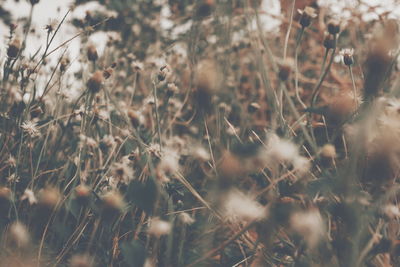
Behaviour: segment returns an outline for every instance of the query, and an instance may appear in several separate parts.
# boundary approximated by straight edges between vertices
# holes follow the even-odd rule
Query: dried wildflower
[[[87,54],[88,60],[94,62],[98,59],[98,55],[96,47],[92,44],[87,47]]]
[[[25,225],[19,222],[13,222],[15,223],[11,224],[8,230],[11,241],[17,246],[21,248],[26,247],[29,245],[30,241],[30,235]]]
[[[110,213],[121,212],[125,207],[125,203],[122,195],[117,191],[110,191],[106,193],[102,198],[104,206],[104,213],[105,215],[110,212]]]
[[[9,188],[5,187],[0,187],[0,201],[5,201],[3,200],[10,201],[12,196],[11,191]]]
[[[287,58],[279,64],[279,71],[278,76],[281,81],[286,81],[289,77],[291,72],[292,72],[294,61],[293,63],[293,59],[289,58]]]
[[[178,87],[174,84],[176,83],[168,83],[167,88],[167,97],[171,97],[179,91]]]
[[[16,174],[15,173],[11,174],[11,175],[7,177],[7,182],[12,183],[18,183],[20,181],[20,177]]]
[[[9,166],[12,167],[16,167],[16,161],[15,156],[14,158],[11,154],[8,159],[7,159],[5,163]]]
[[[124,160],[121,162],[117,162],[113,164],[111,168],[111,172],[112,176],[122,183],[128,184],[130,180],[132,180],[134,177],[134,173],[133,169],[129,166],[129,162],[128,160]]]
[[[398,206],[397,205],[389,204],[384,206],[383,206],[381,210],[383,214],[389,218],[390,219],[392,219],[400,217],[400,210]]]
[[[336,37],[334,35],[330,34],[326,34],[324,39],[323,44],[326,49],[335,49],[336,47]]]
[[[37,127],[37,123],[32,121],[25,121],[21,126],[22,130],[27,133],[30,137],[35,137],[40,135],[40,132],[38,128]]]
[[[39,106],[35,106],[30,110],[30,114],[32,118],[36,118],[40,116],[42,113],[43,115],[43,111],[41,107]]]
[[[304,175],[310,171],[311,165],[310,161],[306,158],[301,156],[297,156],[299,157],[294,158],[293,163],[292,161],[293,168],[297,175],[300,176]]]
[[[88,81],[87,84],[88,89],[93,93],[96,93],[100,91],[102,83],[103,83],[103,72],[101,71],[96,71]]]
[[[145,120],[142,114],[139,112],[135,110],[131,109],[129,109],[127,113],[128,116],[130,120],[133,127],[136,128],[140,126],[141,125],[143,125]]]
[[[290,218],[290,224],[293,230],[299,234],[305,239],[307,243],[310,248],[314,248],[318,244],[319,240],[323,237],[325,230],[324,224],[321,217],[320,213],[316,208],[311,210],[302,212],[297,212],[293,214]]]
[[[199,145],[196,146],[194,146],[191,150],[191,155],[192,153],[193,157],[203,162],[209,161],[210,159],[210,154],[208,150],[207,150],[203,147]]]
[[[37,203],[38,201],[33,191],[32,190],[27,188],[24,192],[20,199],[21,201],[28,200],[29,204],[32,205]]]
[[[322,148],[320,153],[321,157],[329,159],[333,159],[336,158],[336,151],[335,146],[334,146],[331,144],[325,144]]]
[[[87,255],[83,254],[84,255],[74,255],[70,260],[69,266],[72,267],[93,267],[93,258]]]
[[[47,187],[49,188],[42,189],[39,193],[38,201],[38,205],[42,206],[42,207],[50,209],[54,209],[62,199],[62,197],[60,192],[57,188],[51,187]]]
[[[341,57],[342,55],[342,59],[343,63],[347,66],[350,66],[354,64],[354,57],[353,59],[354,49],[352,48],[345,48],[347,49],[342,49],[340,52]]]
[[[249,221],[260,220],[267,216],[267,212],[266,208],[248,196],[247,196],[238,190],[234,189],[229,192],[226,197],[223,204],[224,214],[230,218]]]
[[[70,63],[70,61],[68,57],[63,57],[60,62],[60,70],[61,72],[65,72],[67,68],[67,67]]]
[[[91,194],[91,189],[87,186],[83,184],[79,184],[75,189],[75,196],[78,201],[83,204],[88,202]]]
[[[57,27],[58,21],[54,20],[50,20],[50,22],[45,26],[45,30],[46,29],[48,33],[52,33],[55,29]]]
[[[347,92],[343,92],[330,98],[327,105],[325,114],[324,114],[326,118],[328,123],[333,124],[339,124],[341,123],[355,112],[360,104],[361,100],[357,98],[355,100],[353,93]]]
[[[335,35],[339,33],[340,31],[340,26],[341,26],[339,21],[335,19],[331,19],[327,24],[327,29],[330,34]]]
[[[308,6],[303,9],[305,10],[302,10],[298,9],[298,13],[301,15],[299,23],[303,28],[308,27],[311,23],[311,19],[317,17],[316,10],[313,8]]]
[[[79,147],[82,147],[87,146],[91,148],[97,148],[98,146],[98,145],[97,141],[90,137],[83,135],[85,134],[80,134],[79,137]]]
[[[161,82],[165,80],[169,81],[171,80],[172,72],[169,66],[167,65],[165,65],[161,67],[157,75],[158,80]]]
[[[9,45],[8,49],[7,50],[7,56],[10,58],[16,58],[18,55],[20,51],[21,47],[21,43],[19,39],[14,39]]]
[[[193,224],[195,221],[196,220],[192,218],[188,213],[184,212],[183,212],[178,215],[179,219],[183,224],[188,225]]]
[[[158,218],[152,218],[150,222],[149,226],[147,230],[148,233],[157,237],[159,237],[163,235],[166,235],[170,233],[172,227],[170,223],[166,221],[161,220]]]
[[[298,148],[295,144],[288,140],[285,140],[280,138],[276,135],[271,135],[268,140],[267,145],[267,152],[268,156],[274,159],[279,162],[292,162],[299,155]]]

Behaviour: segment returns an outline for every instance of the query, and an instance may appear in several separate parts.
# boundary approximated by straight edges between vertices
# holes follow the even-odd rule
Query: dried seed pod
[[[89,45],[87,49],[87,56],[89,60],[90,61],[94,62],[98,59],[98,55],[96,47],[93,45]]]
[[[283,61],[283,62],[279,64],[279,71],[278,76],[281,81],[285,81],[289,78],[290,74],[292,71],[293,63],[293,59],[288,58]]]
[[[327,36],[326,34],[323,44],[326,49],[335,49],[336,47],[336,37],[334,35],[330,34],[328,34]]]
[[[96,71],[88,81],[87,84],[88,89],[93,93],[96,93],[100,91],[103,80],[103,72],[101,71]]]
[[[305,28],[309,26],[310,26],[311,22],[312,19],[316,17],[317,17],[316,10],[313,8],[308,6],[303,9],[305,10],[298,10],[298,13],[301,15],[300,20],[299,22],[302,27]]]
[[[11,58],[16,58],[18,55],[20,51],[21,47],[21,43],[19,39],[14,39],[10,44],[7,51],[7,56]]]
[[[337,20],[333,19],[329,21],[327,25],[327,29],[330,34],[335,35],[339,33],[340,31],[340,22]]]

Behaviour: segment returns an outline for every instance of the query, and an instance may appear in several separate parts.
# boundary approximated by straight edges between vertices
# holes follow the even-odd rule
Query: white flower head
[[[183,224],[189,225],[194,223],[195,221],[196,220],[192,218],[188,213],[184,212],[183,212],[178,215],[178,216],[180,220]]]
[[[29,204],[32,205],[37,203],[38,202],[36,197],[33,191],[32,190],[27,188],[24,192],[20,199],[22,200],[20,201],[27,200],[28,200]]]
[[[10,236],[17,246],[22,247],[26,247],[30,242],[30,235],[26,226],[19,222],[14,222],[9,228],[9,232]]]
[[[160,236],[169,234],[172,228],[170,223],[166,221],[161,220],[158,218],[153,218],[152,220],[151,218],[150,224],[147,231],[148,233],[157,237],[161,237]]]
[[[382,211],[388,218],[392,218],[391,219],[400,217],[400,211],[398,206],[396,205],[390,204],[382,207]]]
[[[292,163],[295,159],[299,157],[299,154],[298,147],[293,143],[291,141],[282,139],[276,135],[271,135],[268,140],[267,144],[266,155],[266,160],[270,162],[274,162],[278,161],[279,163],[283,163],[287,162]]]
[[[310,248],[314,248],[322,237],[324,235],[325,229],[323,221],[319,211],[317,209],[313,209],[308,211],[302,212],[297,212],[293,214],[290,218],[290,224],[292,229],[303,237],[309,246]]]
[[[248,196],[247,196],[238,190],[234,189],[228,193],[224,201],[224,214],[230,218],[249,221],[264,219],[267,215],[267,209],[259,203]]]

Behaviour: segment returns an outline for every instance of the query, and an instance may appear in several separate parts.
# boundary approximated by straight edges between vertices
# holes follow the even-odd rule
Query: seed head
[[[97,50],[95,46],[91,44],[91,45],[88,46],[87,51],[87,56],[89,60],[90,61],[94,62],[98,59],[98,55]]]
[[[100,91],[103,80],[103,72],[98,70],[99,71],[96,71],[88,81],[87,84],[88,89],[93,93],[96,93]]]
[[[35,5],[39,3],[40,0],[30,0],[31,5]]]
[[[285,81],[289,78],[291,71],[292,73],[293,63],[293,59],[286,58],[283,62],[279,64],[279,70],[278,77],[279,77],[281,81]]]
[[[308,6],[303,10],[298,10],[298,13],[301,15],[299,23],[304,28],[308,27],[311,23],[311,20],[316,17],[317,17],[316,10],[313,8]]]
[[[335,49],[336,47],[336,38],[335,36],[331,34],[327,34],[325,37],[323,44],[326,49]]]
[[[350,66],[354,64],[354,57],[353,59],[354,49],[352,48],[345,48],[347,49],[343,49],[340,51],[340,55],[342,55],[342,58],[343,62],[346,66]]]
[[[109,212],[118,212],[118,213],[124,209],[125,205],[125,203],[123,197],[119,192],[115,191],[110,191],[103,196],[103,201],[105,213],[106,214]]]
[[[333,19],[329,21],[327,25],[328,32],[333,35],[335,35],[339,33],[340,31],[340,26],[341,26],[339,21],[334,19]]]
[[[16,58],[18,55],[20,51],[21,47],[21,43],[19,39],[14,39],[10,44],[7,51],[7,56],[11,58]]]

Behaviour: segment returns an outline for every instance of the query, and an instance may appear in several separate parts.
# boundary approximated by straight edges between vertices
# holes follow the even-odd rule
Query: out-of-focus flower
[[[306,241],[310,248],[314,248],[318,243],[323,236],[325,232],[325,227],[320,213],[316,208],[311,210],[302,212],[297,212],[293,214],[290,218],[290,224],[293,230],[302,236]]]
[[[259,203],[248,196],[238,190],[234,189],[229,192],[224,200],[223,209],[224,207],[224,214],[229,218],[250,221],[263,219],[263,218],[267,217],[267,209]]]
[[[184,212],[183,212],[178,215],[180,221],[184,224],[185,224],[189,225],[194,223],[195,221],[196,220],[192,218],[188,213]]]
[[[22,200],[20,201],[27,200],[28,200],[29,204],[32,205],[37,203],[38,202],[36,197],[33,191],[32,190],[27,188],[24,192],[20,199]]]
[[[157,237],[161,237],[160,236],[169,234],[171,230],[171,225],[169,222],[161,220],[158,218],[152,218],[150,222],[150,224],[147,231],[148,233]]]

